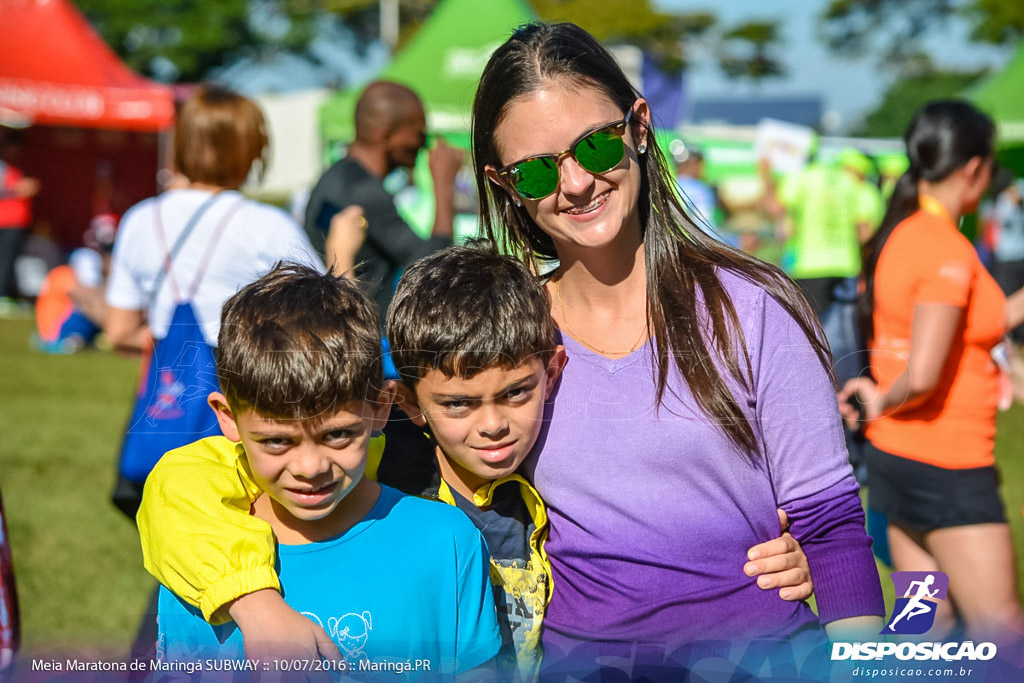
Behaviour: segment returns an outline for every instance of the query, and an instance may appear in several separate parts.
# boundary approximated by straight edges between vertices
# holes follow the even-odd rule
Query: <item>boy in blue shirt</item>
[[[407,495],[365,476],[372,433],[384,427],[395,389],[383,383],[378,324],[373,302],[350,281],[297,266],[281,266],[239,292],[223,306],[217,368],[221,390],[208,398],[225,436],[207,438],[169,453],[170,459],[187,463],[229,457],[238,465],[238,479],[252,492],[251,516],[268,524],[277,541],[275,568],[286,604],[326,630],[344,657],[331,663],[310,658],[309,665],[354,672],[454,674],[478,667],[495,658],[501,644],[488,577],[488,552],[478,530],[459,511]],[[215,626],[208,625],[201,612],[162,587],[158,607],[158,659],[172,671],[175,664],[243,658],[245,646],[260,651],[262,644],[243,641],[244,617]],[[226,552],[232,551],[233,528],[215,529]],[[171,505],[165,524],[179,524]],[[147,487],[147,498],[160,492]]]

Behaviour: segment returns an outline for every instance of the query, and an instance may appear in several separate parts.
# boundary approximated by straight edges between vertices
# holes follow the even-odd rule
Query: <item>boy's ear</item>
[[[240,442],[241,440],[237,424],[234,416],[229,406],[225,395],[219,392],[212,392],[208,398],[208,404],[215,413],[221,430],[225,437],[234,442]]]
[[[545,370],[545,388],[544,401],[549,400],[559,377],[567,360],[564,345],[557,345],[554,350]]]
[[[410,389],[404,382],[398,384],[396,401],[400,409],[407,415],[414,425],[421,427],[425,426],[426,422],[422,409],[416,397],[414,390]]]
[[[392,406],[395,400],[395,395],[397,383],[393,380],[386,380],[383,385],[374,403],[372,422],[372,429],[375,433],[379,433],[385,426],[389,418]]]

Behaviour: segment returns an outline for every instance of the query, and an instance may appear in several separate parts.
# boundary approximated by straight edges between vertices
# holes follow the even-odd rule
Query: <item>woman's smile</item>
[[[606,204],[611,190],[607,190],[597,195],[594,199],[582,206],[575,206],[562,212],[574,217],[583,217],[586,221],[594,218]]]

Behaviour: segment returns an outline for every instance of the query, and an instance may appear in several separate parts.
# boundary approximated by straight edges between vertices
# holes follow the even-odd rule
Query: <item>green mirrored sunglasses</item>
[[[591,173],[600,174],[615,168],[624,159],[624,146],[623,137],[632,114],[632,107],[623,119],[583,134],[566,150],[560,153],[532,156],[502,167],[498,172],[521,197],[530,200],[542,199],[557,191],[560,175],[559,166],[562,159],[571,155],[581,167]]]

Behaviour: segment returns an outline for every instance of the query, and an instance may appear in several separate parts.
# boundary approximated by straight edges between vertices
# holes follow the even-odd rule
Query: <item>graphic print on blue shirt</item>
[[[342,535],[319,543],[278,546],[278,570],[286,603],[320,624],[337,644],[352,671],[378,671],[418,660],[429,662],[431,674],[465,671],[494,658],[501,644],[488,576],[488,553],[482,537],[464,514],[452,507],[402,494],[384,485],[379,499],[367,516]],[[239,659],[244,657],[242,634],[233,622],[217,626],[206,624],[200,612],[161,587],[158,610],[159,636],[158,648],[166,661],[191,661],[208,658]]]
[[[531,565],[530,538],[536,528],[521,494],[519,482],[511,481],[501,485],[495,490],[491,506],[481,509],[455,491],[450,490],[456,506],[464,512],[483,535],[491,555],[491,577],[503,645],[500,666],[513,666],[509,663],[518,661],[518,666],[526,671],[532,670],[538,660],[537,648],[528,644],[530,634],[538,628],[538,608],[546,604],[548,585],[542,567]]]

